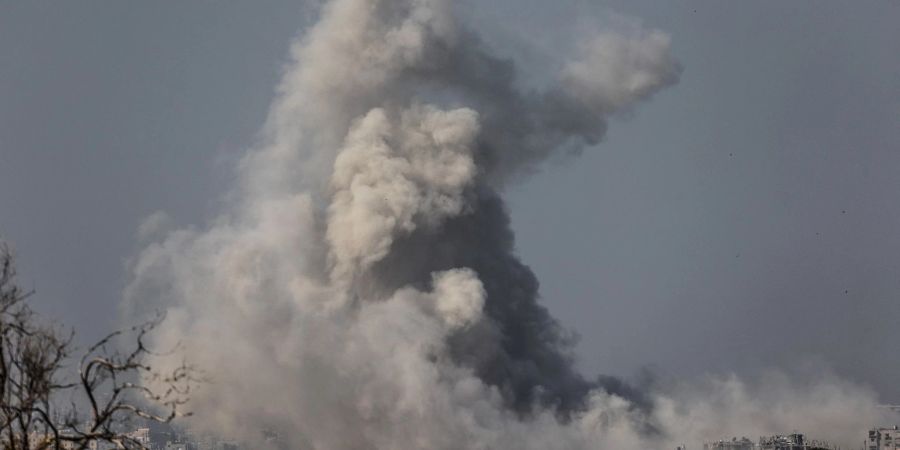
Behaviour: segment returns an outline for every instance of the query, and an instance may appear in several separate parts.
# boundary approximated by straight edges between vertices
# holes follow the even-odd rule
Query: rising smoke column
[[[524,427],[520,419],[554,422],[571,410],[587,408],[591,391],[606,397],[606,391],[573,371],[566,335],[537,300],[537,279],[515,256],[513,237],[499,191],[509,178],[529,170],[554,150],[595,144],[603,137],[608,116],[676,81],[680,69],[669,54],[666,35],[636,29],[633,35],[601,34],[584,39],[580,54],[562,70],[556,83],[537,93],[517,88],[513,63],[490,54],[472,31],[458,25],[449,1],[384,1],[338,0],[324,4],[321,19],[293,49],[294,63],[286,73],[259,146],[242,160],[235,204],[204,231],[178,230],[140,254],[127,295],[132,305],[163,298],[171,314],[161,340],[185,340],[192,358],[215,371],[216,385],[195,400],[197,409],[224,423],[301,430],[302,444],[318,448],[441,448],[439,436],[446,435],[446,448],[459,446],[458,436],[483,428],[476,441],[506,446],[522,438],[501,427]],[[632,402],[616,397],[630,415]]]
[[[675,407],[652,408],[650,398],[611,378],[586,379],[573,370],[568,336],[538,302],[538,280],[515,255],[513,235],[501,194],[508,181],[533,172],[537,164],[554,152],[576,152],[603,139],[608,118],[676,82],[681,69],[670,54],[667,35],[635,27],[627,32],[574,36],[581,44],[553,83],[538,91],[518,87],[514,63],[491,54],[475,33],[458,23],[450,0],[333,0],[322,5],[321,18],[292,48],[292,56],[258,145],[241,160],[238,183],[224,212],[206,228],[177,230],[143,250],[135,260],[126,298],[130,315],[161,307],[169,313],[156,342],[161,347],[183,342],[187,358],[204,368],[213,381],[197,392],[190,406],[198,416],[196,425],[258,443],[260,430],[275,430],[291,448],[338,449],[455,449],[638,448],[665,435],[659,410],[680,418]],[[162,357],[158,364],[178,363]]]

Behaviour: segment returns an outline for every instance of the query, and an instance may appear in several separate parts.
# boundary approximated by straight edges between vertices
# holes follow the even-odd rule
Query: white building
[[[867,450],[900,450],[900,429],[896,426],[889,428],[875,428],[868,431]]]

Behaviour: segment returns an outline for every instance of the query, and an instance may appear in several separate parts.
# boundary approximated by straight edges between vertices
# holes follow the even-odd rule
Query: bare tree
[[[188,399],[192,386],[197,382],[196,371],[184,363],[175,369],[165,372],[156,371],[145,362],[153,354],[145,344],[145,338],[163,319],[161,315],[144,324],[128,330],[111,333],[89,348],[80,360],[77,373],[66,376],[67,364],[73,363],[73,333],[61,333],[59,327],[42,323],[26,302],[31,293],[16,285],[13,258],[8,248],[0,242],[0,450],[71,449],[97,449],[101,442],[116,448],[139,449],[147,448],[147,441],[127,431],[127,425],[137,419],[167,423],[180,416],[189,415],[181,410]],[[121,339],[132,339],[129,351],[116,350]],[[56,405],[65,397],[69,397],[70,405],[63,408]],[[80,411],[76,404],[84,405]]]

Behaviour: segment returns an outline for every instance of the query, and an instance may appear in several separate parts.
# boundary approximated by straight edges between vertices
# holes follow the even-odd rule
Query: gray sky
[[[727,371],[747,373],[766,367],[788,368],[797,360],[827,364],[846,377],[873,385],[887,401],[900,402],[900,245],[900,144],[900,2],[851,2],[617,2],[517,0],[473,5],[473,21],[493,44],[532,64],[541,61],[593,16],[606,17],[612,12],[635,17],[672,35],[674,52],[685,68],[680,83],[611,125],[607,142],[581,156],[553,163],[509,193],[520,251],[539,276],[546,303],[561,321],[581,334],[580,354],[585,370],[627,375],[645,366],[676,377]],[[311,17],[294,2],[200,2],[97,3],[0,2],[0,234],[16,246],[24,284],[37,288],[39,309],[91,336],[114,326],[126,259],[139,247],[134,232],[143,217],[162,208],[180,225],[203,224],[232,180],[232,166],[263,121],[291,38]]]

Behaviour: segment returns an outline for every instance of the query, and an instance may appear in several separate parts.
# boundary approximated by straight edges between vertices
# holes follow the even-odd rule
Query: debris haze
[[[496,54],[456,14],[450,0],[331,0],[321,6],[319,21],[296,41],[259,141],[240,161],[237,183],[220,215],[206,227],[171,231],[146,246],[131,264],[132,278],[126,292],[127,316],[163,308],[169,315],[157,337],[160,347],[183,342],[185,357],[202,367],[213,380],[197,391],[190,405],[196,426],[258,444],[263,430],[276,432],[290,449],[628,449],[673,447],[673,443],[746,430],[749,422],[763,433],[782,424],[775,419],[832,418],[834,427],[869,427],[876,418],[873,393],[836,379],[798,388],[783,380],[764,384],[784,394],[770,399],[732,377],[700,383],[701,388],[665,393],[638,388],[611,377],[587,377],[574,370],[570,336],[539,303],[537,279],[514,253],[514,238],[502,197],[504,186],[519,177],[532,175],[543,160],[556,153],[574,154],[602,141],[609,119],[677,82],[682,70],[670,51],[670,37],[663,32],[639,27],[572,37],[579,45],[552,82],[537,90],[519,85],[516,71],[527,70]],[[779,414],[769,415],[761,398],[782,404]],[[177,364],[182,360],[163,357],[156,364]]]

